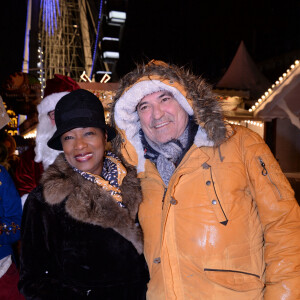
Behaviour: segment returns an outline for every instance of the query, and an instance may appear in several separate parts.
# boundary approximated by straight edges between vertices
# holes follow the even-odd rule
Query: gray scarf
[[[158,144],[148,139],[145,134],[145,138],[147,142],[155,151],[159,153],[156,162],[156,166],[158,171],[166,186],[168,186],[171,177],[176,168],[176,163],[181,156],[188,143],[189,133],[189,122],[188,125],[183,133],[177,140],[175,139],[163,144]]]

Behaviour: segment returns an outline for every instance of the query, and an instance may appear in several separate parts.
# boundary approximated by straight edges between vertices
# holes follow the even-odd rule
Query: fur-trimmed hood
[[[55,161],[44,173],[41,180],[45,200],[48,204],[53,205],[59,204],[66,200],[65,207],[68,214],[75,219],[83,222],[101,226],[105,228],[111,228],[117,232],[133,244],[139,253],[142,253],[143,245],[142,232],[140,226],[135,223],[138,207],[142,200],[139,181],[136,177],[136,171],[131,167],[127,167],[127,174],[123,181],[121,188],[123,202],[127,208],[122,208],[113,198],[109,193],[95,184],[85,179],[79,174],[74,171],[65,160],[64,154],[60,154]]]
[[[171,92],[175,98],[188,114],[193,117],[199,128],[194,140],[195,145],[199,147],[204,146],[219,146],[226,139],[227,131],[223,118],[221,105],[216,98],[212,91],[211,87],[200,77],[198,77],[185,70],[174,65],[169,65],[160,61],[152,61],[146,65],[140,65],[133,71],[127,74],[121,81],[112,106],[112,116],[111,121],[113,125],[119,129],[120,135],[113,141],[113,145],[117,152],[122,154],[128,160],[128,155],[124,155],[124,143],[128,143],[126,153],[134,148],[136,152],[135,156],[132,152],[129,161],[137,166],[137,172],[143,172],[145,161],[143,147],[138,133],[140,126],[136,106],[143,97],[149,94],[163,90]]]

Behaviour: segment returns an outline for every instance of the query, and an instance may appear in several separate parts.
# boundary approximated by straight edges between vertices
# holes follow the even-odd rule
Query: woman
[[[141,200],[140,187],[134,169],[128,165],[126,170],[119,158],[112,153],[105,151],[106,141],[114,138],[114,131],[105,125],[104,111],[101,103],[96,96],[85,90],[80,89],[71,92],[61,98],[55,109],[55,120],[57,129],[47,145],[54,149],[63,151],[43,175],[40,186],[30,193],[24,207],[21,236],[22,243],[21,254],[20,289],[27,299],[130,299],[145,299],[146,287],[148,280],[148,272],[142,252],[142,232],[136,221],[137,210]]]

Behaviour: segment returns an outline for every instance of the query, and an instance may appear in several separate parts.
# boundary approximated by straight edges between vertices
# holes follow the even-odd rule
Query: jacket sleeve
[[[277,161],[264,141],[256,133],[250,132],[242,136],[244,156],[253,196],[257,206],[264,234],[264,251],[266,267],[265,276],[266,286],[265,288],[264,299],[269,300],[283,299],[287,300],[300,299],[300,209],[298,203],[294,197],[294,193],[288,181],[281,170]]]
[[[60,279],[61,268],[59,268],[57,259],[54,235],[60,235],[56,225],[56,220],[54,210],[43,201],[41,201],[42,195],[42,187],[39,186],[30,193],[26,202],[25,202],[22,220],[21,235],[20,277],[19,285],[19,289],[26,299],[44,300],[67,299],[77,299],[70,288],[64,286]]]
[[[9,174],[3,166],[0,169],[0,212],[0,221],[2,229],[2,234],[0,234],[0,246],[5,245],[10,245],[19,240],[20,238],[20,229],[22,213],[21,199],[16,189],[13,181]]]

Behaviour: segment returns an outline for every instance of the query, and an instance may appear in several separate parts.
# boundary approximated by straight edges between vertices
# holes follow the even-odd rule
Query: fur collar
[[[143,242],[142,237],[142,232],[139,226],[136,225],[135,220],[139,205],[142,201],[139,181],[136,177],[136,171],[131,167],[127,167],[127,174],[123,181],[121,188],[123,198],[123,202],[127,208],[121,208],[108,192],[100,188],[95,184],[85,179],[79,174],[73,171],[65,160],[63,154],[60,154],[52,165],[44,172],[41,182],[43,186],[43,192],[45,200],[48,204],[52,205],[61,204],[66,198],[65,208],[68,214],[75,219],[83,222],[101,226],[105,228],[111,228],[117,232],[133,244],[139,253],[142,253]]]

